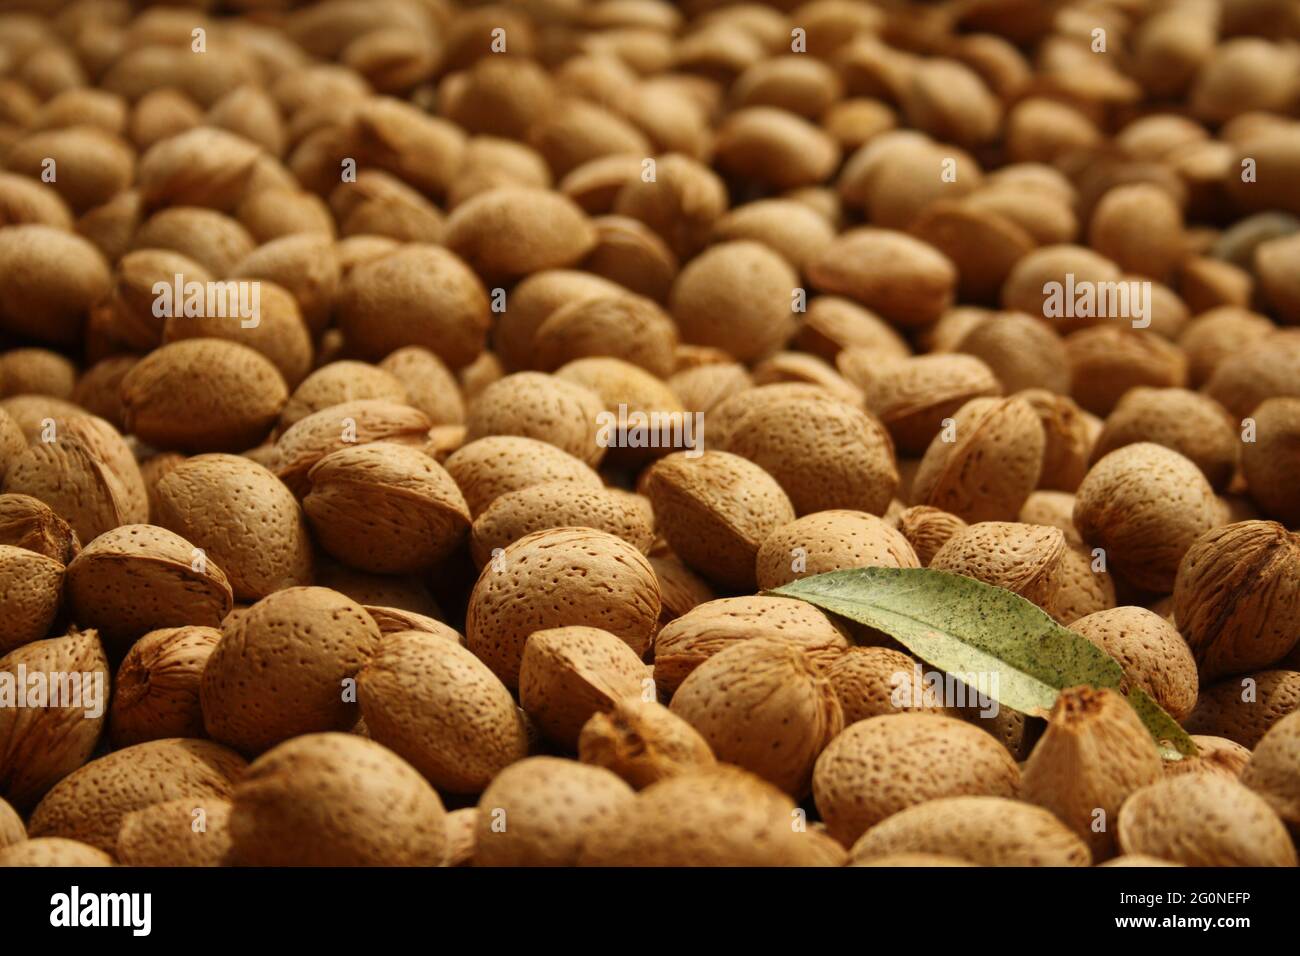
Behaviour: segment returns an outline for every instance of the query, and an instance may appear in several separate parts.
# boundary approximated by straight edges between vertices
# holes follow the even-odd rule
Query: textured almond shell
[[[167,737],[201,737],[205,734],[200,701],[200,684],[204,667],[222,635],[217,627],[183,626],[150,631],[133,644],[118,669],[110,715],[110,735],[116,746],[121,747]]]
[[[499,496],[545,482],[564,481],[584,489],[598,490],[604,487],[598,474],[582,461],[545,442],[518,436],[491,436],[461,446],[447,458],[445,465],[463,494],[473,517],[478,518]]]
[[[0,627],[0,652],[8,652],[46,636],[60,608],[65,576],[64,566],[58,561],[35,552],[9,545],[0,545],[0,594],[4,595],[6,613]]]
[[[578,738],[578,752],[580,761],[611,770],[639,791],[662,779],[712,767],[716,760],[707,742],[691,725],[658,702],[637,695],[616,700],[607,710],[595,712],[583,726]]]
[[[120,864],[130,866],[174,867],[223,866],[230,847],[229,818],[231,806],[230,800],[214,797],[201,799],[181,799],[155,804],[125,815],[118,831],[114,855]]]
[[[1124,667],[1126,683],[1148,692],[1175,720],[1181,721],[1191,713],[1197,700],[1198,677],[1196,664],[1184,639],[1168,621],[1144,608],[1126,606],[1097,612],[1073,621],[1068,627],[1102,649]]]
[[[756,566],[757,583],[761,589],[772,589],[806,576],[849,568],[869,567],[920,568],[919,559],[902,534],[874,515],[859,511],[828,510],[806,515],[775,530],[766,538],[757,553]],[[793,569],[797,560],[801,570]]]

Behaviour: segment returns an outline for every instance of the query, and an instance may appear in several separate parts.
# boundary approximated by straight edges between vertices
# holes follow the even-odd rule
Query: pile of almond
[[[200,0],[179,5],[118,0],[19,0],[0,12],[0,865],[1297,865],[1300,808],[1300,6],[1226,0],[782,0],[729,4],[723,0]],[[821,572],[868,567],[940,569],[1013,591],[1103,650],[1194,737],[1197,756],[1170,760],[1117,690],[1067,687],[1047,717],[898,690],[930,668],[885,634],[766,591]]]

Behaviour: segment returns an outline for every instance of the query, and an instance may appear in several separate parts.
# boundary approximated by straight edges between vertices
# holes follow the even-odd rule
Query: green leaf
[[[980,686],[1000,703],[1032,716],[1047,716],[1062,688],[1083,685],[1120,689],[1124,674],[1122,666],[1097,646],[1063,626],[1036,605],[1013,592],[960,575],[931,569],[857,568],[806,577],[765,593],[801,600],[886,633],[930,665],[955,676],[963,674],[997,674],[996,686]],[[1125,695],[1165,754],[1194,756],[1197,750],[1189,735],[1148,695],[1136,688]]]

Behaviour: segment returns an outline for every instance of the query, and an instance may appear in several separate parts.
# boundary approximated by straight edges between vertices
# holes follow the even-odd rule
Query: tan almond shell
[[[1021,798],[1048,809],[1090,846],[1094,863],[1116,855],[1115,820],[1125,799],[1136,790],[1163,778],[1161,757],[1153,738],[1133,709],[1117,690],[1076,687],[1063,690],[1052,709],[1045,732],[1037,742],[1023,771]]]
[[[635,789],[641,790],[661,780],[687,773],[708,769],[716,765],[716,760],[707,742],[694,727],[659,702],[646,699],[640,694],[614,700],[608,707],[594,712],[581,729],[577,743],[579,758],[582,762],[613,771]]]
[[[620,537],[644,553],[649,551],[654,541],[652,520],[633,501],[609,489],[598,490],[576,487],[571,482],[557,481],[538,484],[500,495],[474,520],[470,541],[470,551],[476,565],[481,568],[491,560],[495,552],[536,531],[565,526],[591,527]]]
[[[897,517],[897,529],[911,546],[921,566],[928,567],[939,550],[954,536],[968,527],[967,523],[959,517],[939,509],[924,505],[916,505],[905,509]]]
[[[483,192],[461,203],[447,219],[444,241],[449,249],[489,281],[519,277],[545,269],[569,266],[581,260],[596,243],[595,229],[579,207],[563,195],[542,189],[506,186]],[[502,235],[510,235],[511,242],[501,242]]]
[[[661,459],[649,471],[644,490],[654,505],[658,528],[680,559],[712,584],[739,589],[752,589],[755,585],[755,559],[760,545],[772,530],[795,519],[794,507],[776,480],[758,465],[735,454],[719,451],[705,451],[697,456],[695,452],[678,452]]]
[[[815,827],[800,829],[793,825],[797,811],[790,797],[764,780],[739,768],[724,765],[676,775],[652,784],[588,829],[577,863],[583,866],[805,866],[840,865]]]
[[[721,362],[701,365],[683,369],[672,375],[668,380],[668,385],[688,411],[706,413],[731,396],[753,387],[754,383],[747,369],[739,363]]]
[[[0,797],[0,850],[26,840],[27,838],[25,826],[22,818],[14,807],[4,799]]]
[[[539,629],[572,626],[601,627],[624,641],[639,658],[646,653],[657,627],[661,602],[657,579],[647,560],[636,548],[617,537],[590,528],[570,527],[536,531],[508,546],[497,561],[485,566],[472,590],[466,615],[466,644],[510,689],[517,689],[525,644],[530,634]]]
[[[851,860],[845,865],[853,867],[969,867],[978,865],[965,860],[936,853],[914,852],[900,852],[856,861]]]
[[[60,423],[55,433],[58,441],[73,438],[82,442],[108,466],[120,481],[125,495],[125,513],[130,523],[143,523],[148,517],[148,494],[133,448],[109,422],[92,415],[78,415]]]
[[[407,346],[391,352],[377,367],[393,375],[406,390],[408,403],[425,413],[435,425],[459,425],[465,421],[465,406],[456,377],[434,352],[418,346]]]
[[[1059,529],[1011,522],[979,522],[952,536],[931,561],[930,568],[964,575],[1014,592],[1044,607],[1053,595],[1055,588],[1055,574],[1066,548],[1065,536]]]
[[[482,438],[464,445],[448,456],[444,465],[464,495],[472,517],[478,519],[498,497],[515,491],[548,482],[565,482],[582,489],[596,491],[604,487],[598,474],[583,461],[554,446],[540,440],[518,436],[501,435]]]
[[[714,600],[717,596],[706,582],[674,557],[653,555],[648,557],[660,586],[662,603],[659,625],[660,629],[671,621],[685,614],[698,605]]]
[[[475,866],[571,866],[578,862],[583,843],[635,799],[634,791],[616,775],[603,768],[549,756],[536,756],[517,762],[499,773],[479,799],[474,858]]]
[[[866,408],[880,419],[889,431],[901,455],[922,455],[942,427],[942,422],[973,398],[1001,395],[1001,386],[988,366],[975,357],[957,354],[934,354],[905,359],[885,359],[877,353],[846,350],[836,363],[843,375],[863,390]]]
[[[447,847],[445,860],[443,865],[449,867],[472,866],[475,848],[478,813],[477,807],[465,807],[450,812],[446,814]]]
[[[99,742],[112,689],[112,672],[101,641],[95,630],[72,630],[66,636],[34,641],[0,657],[0,671],[16,676],[21,666],[27,673],[48,675],[47,697],[43,706],[29,700],[27,707],[8,706],[0,709],[0,749],[7,755],[0,771],[0,795],[22,810],[29,810],[53,785],[85,763]],[[53,692],[69,688],[81,687],[78,699],[54,707]],[[72,684],[63,678],[79,674],[79,684]],[[92,695],[103,694],[97,702]]]
[[[435,618],[412,611],[399,608],[375,605],[363,605],[365,610],[375,622],[384,637],[403,631],[415,631],[431,635],[463,645],[465,640],[460,633]]]
[[[255,601],[280,589],[310,583],[312,576],[312,552],[302,511],[291,491],[270,471],[249,459],[232,455],[215,454],[192,457],[177,464],[158,480],[155,490],[154,520],[200,547],[225,572],[237,601]]]
[[[1183,389],[1162,389],[1139,387],[1127,391],[1108,416],[1092,452],[1094,462],[1116,448],[1142,441],[1155,443],[1175,450],[1197,464],[1216,491],[1224,491],[1236,470],[1241,444],[1239,436],[1231,426],[1227,411],[1210,397]]]
[[[344,681],[353,678],[380,646],[379,628],[362,608],[339,592],[319,587],[295,587],[278,591],[222,623],[222,637],[203,671],[200,695],[205,727],[210,736],[248,754],[260,753],[283,741],[302,734],[346,729],[357,721],[357,706],[345,692]]]
[[[98,628],[111,650],[121,653],[136,636],[164,627],[177,627],[185,625],[218,626],[233,606],[233,592],[222,569],[188,541],[166,529],[148,524],[132,524],[113,529],[90,542],[67,567],[66,590],[71,612],[80,625]]]
[[[1068,627],[1103,650],[1124,668],[1126,683],[1148,692],[1176,721],[1182,721],[1191,713],[1196,703],[1199,683],[1196,663],[1186,641],[1173,625],[1158,615],[1142,607],[1125,606],[1100,611],[1072,621]]]
[[[1123,852],[1147,854],[1191,866],[1297,866],[1297,855],[1284,824],[1264,799],[1239,783],[1215,774],[1190,774],[1171,777],[1138,790],[1125,801],[1118,818],[1118,841]]]
[[[952,303],[958,273],[951,260],[932,246],[903,232],[873,227],[860,227],[840,234],[823,252],[808,264],[807,273],[812,283],[826,293],[846,296],[901,327],[911,328],[931,324]]]
[[[1197,537],[1219,523],[1218,502],[1209,483],[1196,465],[1175,451],[1145,441],[1115,450],[1093,465],[1076,492],[1074,522],[1087,545],[1104,548],[1109,566],[1139,587],[1159,593],[1172,592],[1179,563]]]
[[[710,242],[714,222],[727,211],[729,200],[726,185],[709,166],[687,155],[670,152],[656,158],[656,177],[654,182],[645,182],[639,175],[625,183],[616,196],[612,210],[615,214],[640,220],[661,236],[682,261],[693,256]]]
[[[330,238],[319,234],[303,233],[276,238],[255,248],[233,266],[229,278],[268,279],[288,290],[295,297],[305,322],[314,337],[324,331],[330,319],[341,278],[339,257]]]
[[[816,385],[843,402],[861,410],[863,406],[863,398],[861,390],[844,378],[829,362],[816,356],[800,352],[782,351],[768,357],[755,366],[753,374],[754,385],[766,385],[790,383]]]
[[[344,594],[353,601],[366,607],[375,606],[394,608],[436,620],[444,615],[426,583],[418,576],[375,575],[356,570],[323,558],[318,564],[314,583],[321,587],[329,588]]]
[[[494,435],[515,435],[548,442],[595,467],[599,465],[607,449],[596,441],[600,413],[605,409],[600,396],[583,386],[539,372],[520,372],[503,377],[485,387],[471,402],[465,421],[467,442]]]
[[[659,689],[670,694],[704,661],[739,642],[758,637],[784,638],[799,643],[820,667],[827,668],[849,647],[849,640],[822,611],[801,601],[762,595],[722,598],[702,603],[664,626],[654,640],[654,678]]]
[[[579,733],[592,715],[609,710],[618,699],[642,693],[648,681],[646,668],[636,653],[615,635],[594,627],[570,626],[534,631],[526,641],[520,666],[519,687],[520,704],[544,735],[567,752],[576,752]]]
[[[281,434],[302,419],[314,413],[338,404],[365,399],[380,399],[401,405],[409,403],[409,390],[397,377],[383,367],[353,360],[339,360],[324,365],[312,372],[294,389],[279,418],[277,428]]]
[[[187,625],[150,631],[133,644],[118,668],[109,717],[110,736],[116,746],[121,747],[167,737],[201,737],[205,734],[200,701],[200,682],[205,665],[221,638],[221,631],[215,627]]]
[[[1195,710],[1183,723],[1190,733],[1224,737],[1253,750],[1269,729],[1282,719],[1300,708],[1300,672],[1280,669],[1253,672],[1226,679],[1202,688]]]
[[[309,487],[307,476],[311,468],[324,457],[349,445],[380,441],[417,445],[422,444],[431,426],[429,419],[421,412],[410,406],[379,399],[360,399],[333,405],[305,417],[283,433],[277,441],[269,468],[297,495],[305,495]]]
[[[673,350],[677,343],[677,326],[656,302],[644,296],[622,292],[614,295],[586,298],[563,305],[552,311],[536,330],[533,337],[534,361],[539,368],[550,371],[581,357],[606,356],[622,359],[659,377],[665,377],[673,371]]]
[[[1092,858],[1087,844],[1049,811],[1031,804],[998,796],[960,796],[935,799],[903,810],[869,829],[852,847],[851,859],[854,863],[900,853],[933,853],[956,857],[981,866],[1090,866]]]
[[[683,342],[721,348],[738,361],[748,362],[781,350],[796,332],[793,293],[800,283],[796,272],[781,256],[764,245],[748,240],[735,240],[714,245],[686,263],[674,283],[669,304]]]
[[[602,216],[592,220],[597,232],[597,244],[582,262],[582,267],[597,275],[624,286],[630,291],[660,304],[666,303],[679,270],[678,260],[663,240],[647,226],[637,220],[620,216]],[[632,161],[639,175],[640,157],[631,157]],[[674,326],[670,330],[672,340],[676,341],[676,330]]]
[[[821,390],[800,383],[766,385],[739,393],[714,410],[727,421],[725,430],[712,446],[747,458],[774,477],[789,497],[798,515],[834,509],[850,509],[882,514],[899,487],[892,441],[882,424],[871,415]]]
[[[234,783],[244,771],[247,763],[233,751],[213,741],[169,738],[126,747],[91,761],[64,778],[49,791],[33,811],[27,827],[32,838],[49,836],[80,840],[111,854],[120,825],[127,814],[151,805],[179,798],[230,798]]]
[[[850,725],[825,748],[813,773],[813,792],[818,809],[831,835],[846,847],[852,846],[864,832],[897,812],[928,801],[963,795],[1015,797],[1020,785],[1020,770],[1006,749],[982,730],[958,719],[933,713],[911,712],[874,717]],[[900,847],[896,849],[925,849],[920,847]]]
[[[1205,392],[1229,410],[1237,422],[1248,416],[1268,398],[1295,395],[1295,384],[1300,374],[1300,330],[1287,329],[1267,334],[1237,347],[1217,364],[1204,388]]]
[[[1201,734],[1190,734],[1191,738],[1197,747],[1198,753],[1196,757],[1185,757],[1180,760],[1166,760],[1164,766],[1165,776],[1196,773],[1216,773],[1234,780],[1238,780],[1251,757],[1251,750],[1227,738]]]
[[[5,595],[5,614],[0,623],[0,653],[7,653],[46,636],[60,609],[65,579],[65,567],[61,562],[36,552],[10,545],[0,545],[0,592]]]
[[[79,841],[53,837],[40,837],[31,839],[0,849],[0,867],[113,867],[112,857],[102,850]]]
[[[756,572],[758,586],[762,589],[772,589],[806,576],[843,569],[865,567],[920,568],[920,562],[906,538],[882,519],[863,511],[827,510],[812,513],[776,529],[764,540],[757,553]]]
[[[5,473],[13,461],[27,448],[27,439],[22,429],[7,410],[0,408],[0,479],[4,478]]]
[[[533,344],[537,331],[552,313],[566,305],[595,298],[617,295],[622,290],[616,283],[587,272],[570,269],[552,269],[541,271],[522,279],[511,292],[506,310],[500,315],[493,337],[494,349],[506,369],[512,371],[535,368],[536,359]]]
[[[1031,405],[1018,399],[974,398],[954,413],[955,441],[946,441],[942,431],[930,443],[911,486],[912,501],[946,510],[970,523],[1014,520],[1031,492],[1038,486],[1045,447],[1045,436],[1037,414]]]
[[[1294,621],[1300,616],[1300,537],[1274,521],[1244,521],[1213,528],[1197,538],[1182,559],[1174,586],[1174,615],[1196,658],[1203,683],[1224,675],[1268,667],[1282,660],[1297,643]]]
[[[178,799],[152,805],[125,815],[117,835],[114,856],[121,865],[131,866],[172,867],[212,867],[224,865],[230,847],[229,818],[232,805],[228,799],[208,797],[201,799]]]
[[[648,461],[662,457],[670,451],[671,442],[664,441],[652,428],[648,437],[649,446],[634,447],[632,441],[636,436],[636,413],[643,413],[652,427],[656,421],[672,427],[674,436],[680,429],[683,443],[688,437],[693,437],[697,445],[703,440],[704,429],[702,423],[697,432],[687,433],[686,427],[694,423],[686,420],[684,406],[665,382],[639,367],[617,358],[601,356],[575,359],[554,372],[556,377],[586,387],[601,397],[607,417],[598,429],[597,440],[610,442],[604,461],[609,467],[639,470]],[[618,422],[626,422],[627,428],[622,427]]]
[[[1300,498],[1294,479],[1300,460],[1297,444],[1300,433],[1300,398],[1279,397],[1266,400],[1250,414],[1255,420],[1256,441],[1244,443],[1241,447],[1242,468],[1250,494],[1264,512],[1293,528],[1300,527]]]
[[[849,299],[840,296],[818,295],[809,302],[796,342],[801,349],[834,363],[840,351],[859,350],[859,355],[874,352],[888,358],[908,358],[912,353],[911,347],[898,331],[874,313]]]
[[[917,701],[912,693],[898,693],[912,681],[912,686],[923,686],[919,662],[906,654],[888,647],[876,646],[852,646],[830,664],[827,675],[840,703],[846,727],[865,719],[906,711],[928,712],[949,716],[959,716],[939,700],[923,694]]]
[[[416,448],[380,441],[362,445],[345,447],[320,459],[307,474],[311,487],[301,503],[319,545],[339,561],[364,571],[391,574],[411,573],[430,569],[459,546],[471,524],[468,506],[453,479],[440,464]]]
[[[0,235],[0,314],[0,327],[8,333],[32,337],[55,344],[72,345],[79,341],[86,311],[110,289],[109,265],[92,244],[73,233],[41,224],[8,225]]]
[[[503,768],[527,755],[527,736],[511,694],[489,669],[456,641],[420,631],[401,631],[385,635],[378,649],[357,675],[357,696],[370,738],[392,749],[442,792],[479,794]]]
[[[44,502],[69,523],[80,540],[86,543],[105,532],[122,524],[147,519],[147,509],[142,515],[133,495],[123,480],[99,450],[86,441],[73,435],[65,435],[51,442],[37,441],[12,460],[5,474],[3,489],[7,493],[27,494]]]
[[[210,338],[175,341],[156,349],[134,366],[122,380],[123,415],[128,430],[158,449],[195,452],[236,452],[257,445],[269,432],[288,398],[288,389],[277,367],[259,352],[239,343]]]
[[[1277,329],[1266,316],[1241,307],[1225,305],[1205,310],[1194,316],[1180,333],[1177,341],[1189,360],[1189,387],[1201,388],[1211,378],[1220,362],[1257,339],[1263,338]],[[1188,279],[1185,268],[1183,282],[1185,296]]]
[[[445,810],[437,792],[407,763],[382,745],[355,735],[339,733],[310,733],[284,742],[252,762],[234,788],[229,825],[231,845],[228,861],[234,865],[271,866],[438,866],[444,861],[446,849]]]
[[[844,726],[840,704],[824,672],[798,642],[778,638],[762,637],[736,643],[710,657],[691,672],[673,694],[670,710],[700,732],[719,761],[744,767],[798,799],[808,792],[813,766],[825,746]]]
[[[1300,715],[1294,713],[1277,722],[1259,742],[1241,774],[1241,782],[1262,797],[1294,832],[1300,827]]]

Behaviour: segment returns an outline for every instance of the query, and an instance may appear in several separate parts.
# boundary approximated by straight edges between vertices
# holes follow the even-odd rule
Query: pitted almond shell
[[[583,386],[539,372],[519,372],[500,379],[486,386],[471,402],[466,420],[466,442],[494,435],[516,435],[547,442],[596,467],[606,453],[606,448],[596,441],[599,419],[604,407],[600,396]]]
[[[469,509],[457,485],[444,468],[417,448],[380,441],[340,449],[321,458],[307,473],[311,488],[301,502],[320,546],[341,562],[371,573],[412,573],[432,567],[458,547],[470,527]]]
[[[1201,734],[1190,735],[1198,750],[1197,756],[1165,761],[1164,770],[1167,776],[1196,773],[1216,773],[1234,780],[1239,779],[1252,756],[1251,750],[1227,738]]]
[[[1211,529],[1196,539],[1183,558],[1174,587],[1174,613],[1200,668],[1202,682],[1223,675],[1267,667],[1283,659],[1298,641],[1293,622],[1300,614],[1300,537],[1273,521],[1243,521]]]
[[[457,642],[421,631],[401,631],[386,635],[377,651],[357,675],[358,699],[369,736],[404,758],[437,788],[451,793],[480,793],[503,768],[527,755],[527,736],[510,692],[482,662]]]
[[[942,701],[922,693],[919,697],[907,691],[908,687],[920,684],[922,676],[918,661],[906,654],[888,647],[876,646],[852,646],[831,663],[827,673],[842,708],[846,727],[867,718],[907,711],[930,712],[950,716],[958,716],[957,712],[943,705]]]
[[[751,388],[755,384],[747,369],[741,363],[727,362],[712,362],[679,370],[668,379],[668,385],[688,411],[706,413],[730,397]]]
[[[1014,592],[1042,606],[1052,595],[1055,572],[1066,549],[1065,535],[1058,529],[1010,522],[982,522],[974,524],[952,536],[931,561],[930,568],[964,575]]]
[[[1300,714],[1294,713],[1277,722],[1260,741],[1241,774],[1241,782],[1262,797],[1294,832],[1300,825]]]
[[[1255,421],[1256,441],[1241,445],[1241,464],[1250,495],[1258,504],[1261,510],[1292,528],[1300,527],[1300,497],[1294,480],[1300,457],[1300,397],[1273,397],[1261,403],[1250,415]]]
[[[545,370],[553,370],[575,359],[594,356],[618,357],[663,379],[673,371],[673,351],[677,341],[677,329],[671,318],[652,300],[641,295],[623,293],[582,299],[554,309],[537,329],[533,338],[536,366]]]
[[[659,530],[682,561],[712,583],[744,590],[755,587],[755,560],[759,546],[772,530],[795,519],[795,509],[777,481],[759,466],[735,454],[718,451],[706,451],[698,455],[694,452],[677,452],[655,463],[647,476],[645,492],[653,503]]]
[[[37,441],[14,459],[5,474],[4,492],[30,495],[45,503],[69,523],[80,540],[86,542],[111,529],[147,517],[147,511],[140,515],[133,495],[119,475],[96,449],[80,438],[67,435],[58,440],[49,442]]]
[[[46,636],[60,608],[66,570],[61,562],[33,551],[9,545],[0,545],[0,593],[4,594],[5,614],[0,623],[0,652],[7,653]]]
[[[356,735],[340,733],[310,733],[285,742],[253,762],[234,787],[229,825],[232,844],[228,859],[232,865],[275,866],[438,866],[444,861],[446,849],[445,810],[437,792],[409,764],[382,745]]]
[[[944,440],[948,437],[943,431],[931,441],[911,486],[911,497],[915,502],[943,509],[971,523],[986,521],[1011,521],[1018,516],[1021,506],[1038,484],[1045,447],[1044,431],[1032,406],[1018,399],[976,398],[967,403],[952,416],[955,441]]]
[[[171,800],[131,812],[124,817],[117,836],[114,854],[120,864],[128,866],[223,866],[230,847],[229,818],[232,805],[228,799],[209,797]]]
[[[900,853],[932,853],[958,857],[980,866],[1090,866],[1091,856],[1088,846],[1049,811],[1025,802],[997,796],[960,796],[937,799],[907,808],[871,828],[852,846],[851,859],[854,863]]]
[[[866,512],[841,510],[827,510],[809,514],[775,530],[764,540],[757,553],[756,574],[759,588],[771,589],[809,575],[850,568],[869,567],[920,567],[920,562],[908,541],[884,520]]]
[[[562,480],[534,485],[504,494],[497,498],[474,520],[470,543],[471,556],[480,568],[489,562],[497,551],[536,531],[565,526],[591,527],[620,537],[645,554],[654,542],[653,517],[637,506],[635,497],[620,494],[611,489],[587,489]]]
[[[714,767],[716,760],[707,742],[691,725],[658,702],[639,694],[615,700],[608,708],[595,712],[581,728],[577,745],[581,762],[610,769],[638,791],[664,779]]]
[[[1196,708],[1183,724],[1190,733],[1224,737],[1253,750],[1266,733],[1282,719],[1300,709],[1300,671],[1275,669],[1255,672],[1227,678],[1201,689]]]
[[[445,467],[463,493],[473,519],[482,515],[496,499],[511,492],[548,482],[563,482],[585,490],[597,491],[604,487],[599,475],[585,462],[546,442],[526,437],[501,435],[482,438],[464,445],[447,457]]]
[[[808,792],[814,763],[825,746],[843,727],[843,715],[836,695],[825,673],[799,643],[780,638],[758,637],[721,650],[695,668],[676,690],[669,709],[700,732],[719,761],[742,766],[797,798]]]
[[[872,227],[860,227],[841,234],[806,267],[809,279],[822,291],[851,298],[899,326],[916,327],[931,324],[952,302],[958,275],[953,262],[934,247],[903,232]]]
[[[375,622],[383,637],[403,631],[416,631],[464,645],[464,637],[449,626],[432,617],[405,609],[375,605],[364,605],[365,610]]]
[[[22,818],[14,808],[4,799],[0,797],[0,850],[26,840],[27,838],[25,826]]]
[[[222,633],[217,627],[188,625],[150,631],[133,644],[118,669],[110,715],[110,735],[116,746],[121,747],[168,737],[201,737],[205,734],[200,703],[200,682],[204,668]]]
[[[416,346],[408,346],[396,350],[385,357],[378,367],[392,374],[405,388],[409,403],[426,414],[435,425],[458,425],[464,422],[465,408],[459,386],[453,373],[433,351]]]
[[[619,637],[639,657],[645,654],[657,626],[661,602],[657,579],[646,558],[633,546],[613,535],[589,528],[569,527],[536,531],[506,547],[498,560],[485,566],[472,590],[466,615],[466,644],[510,689],[518,688],[525,643],[534,631],[553,627],[580,626],[600,627]]]
[[[301,508],[290,490],[268,469],[244,457],[212,453],[177,462],[158,480],[154,495],[154,520],[198,546],[226,573],[236,600],[252,602],[280,589],[312,582],[311,545]]]
[[[706,582],[674,557],[670,556],[661,557],[652,555],[649,559],[660,586],[662,600],[660,622],[661,627],[683,615],[698,605],[714,600],[717,596]]]
[[[229,798],[234,785],[247,765],[237,753],[213,741],[169,738],[130,746],[91,761],[61,780],[39,803],[28,820],[31,837],[58,837],[80,840],[109,853],[114,849],[121,822],[130,812],[169,800],[181,798]]]
[[[38,673],[46,677],[48,684],[44,703],[29,699],[25,708],[12,704],[0,709],[0,750],[6,757],[0,768],[0,795],[21,810],[29,810],[53,785],[85,763],[99,742],[111,691],[111,670],[101,642],[95,630],[72,630],[67,635],[29,643],[0,657],[0,670],[16,682],[22,666],[29,677],[28,694],[33,693],[29,678]],[[75,700],[62,700],[54,707],[53,692],[80,691]]]
[[[790,797],[773,785],[740,768],[725,766],[685,773],[656,782],[589,828],[577,862],[584,866],[810,866],[827,865],[830,855],[824,845],[824,837],[813,826],[801,831],[790,825],[796,808]],[[683,806],[692,810],[682,814]]]
[[[804,602],[779,597],[749,596],[716,599],[699,605],[664,626],[654,640],[654,676],[657,686],[666,693],[674,693],[685,678],[707,659],[736,643],[757,637],[784,638],[798,643],[821,668],[828,668],[849,646],[848,639],[823,612]]]
[[[960,517],[927,505],[917,505],[905,509],[897,517],[896,524],[899,531],[912,547],[921,566],[928,567],[936,553],[955,535],[969,527]]]
[[[350,728],[357,720],[357,707],[344,692],[343,681],[354,677],[376,651],[382,639],[378,627],[362,607],[339,592],[319,587],[295,587],[277,591],[239,615],[232,615],[222,624],[222,639],[212,653],[202,675],[200,695],[205,727],[210,736],[248,754],[260,753],[293,736]]]
[[[1020,770],[1006,749],[982,730],[956,718],[929,713],[911,712],[874,717],[852,724],[830,743],[817,761],[813,777],[813,791],[818,809],[831,835],[846,847],[852,846],[862,834],[884,819],[915,805],[942,798],[969,795],[1015,797],[1020,785]],[[919,847],[899,847],[894,849],[923,849]]]
[[[1285,826],[1266,801],[1243,785],[1216,774],[1189,774],[1168,778],[1138,790],[1122,805],[1118,820],[1118,841],[1123,852],[1146,854],[1191,866],[1297,866],[1297,856]]]
[[[569,752],[576,751],[579,733],[592,715],[609,710],[617,699],[641,693],[648,680],[646,669],[639,656],[621,639],[599,628],[572,626],[535,631],[526,641],[520,666],[519,697],[521,705],[546,737]]]
[[[634,800],[634,792],[624,781],[606,769],[550,756],[536,756],[517,762],[497,775],[479,800],[474,861],[476,866],[574,866],[585,842]]]
[[[113,858],[107,853],[79,841],[53,837],[40,837],[21,842],[0,850],[0,867],[113,867]]]
[[[432,424],[426,416],[413,407],[380,399],[360,399],[333,405],[304,417],[283,433],[276,443],[270,469],[299,497],[309,490],[307,474],[314,465],[327,455],[353,444],[383,441],[414,445],[422,444]]]
[[[110,648],[120,653],[135,636],[164,627],[177,627],[189,624],[216,627],[233,607],[233,592],[221,567],[180,536],[156,525],[123,525],[98,537],[85,547],[67,568],[67,592],[72,614],[81,625],[99,628]]]

